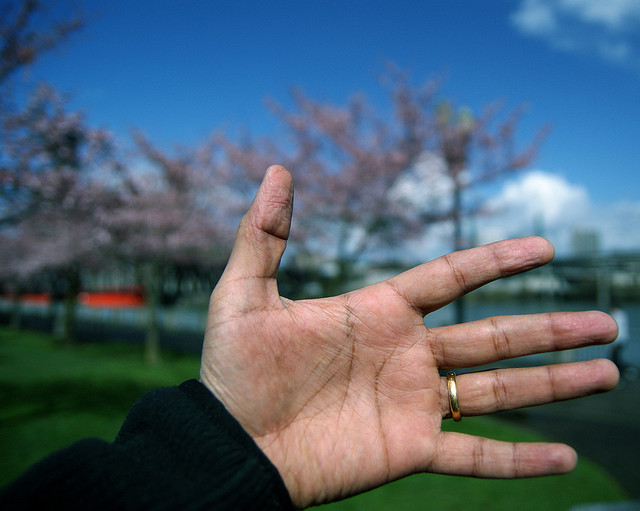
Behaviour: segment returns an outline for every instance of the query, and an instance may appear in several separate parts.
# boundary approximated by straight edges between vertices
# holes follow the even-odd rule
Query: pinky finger
[[[577,461],[576,452],[568,445],[553,443],[512,443],[452,432],[442,432],[439,437],[436,455],[428,471],[437,473],[485,478],[522,478],[567,473],[575,468]]]

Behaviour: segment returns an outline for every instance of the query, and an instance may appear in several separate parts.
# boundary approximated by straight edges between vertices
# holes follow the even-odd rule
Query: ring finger
[[[583,362],[579,362],[527,368],[502,369],[463,374],[456,377],[456,384],[461,416],[472,416],[545,404],[552,402],[576,398],[613,389],[617,384],[619,376],[618,371],[613,363],[605,359],[600,359]],[[441,382],[441,408],[443,419],[451,417],[446,377]]]

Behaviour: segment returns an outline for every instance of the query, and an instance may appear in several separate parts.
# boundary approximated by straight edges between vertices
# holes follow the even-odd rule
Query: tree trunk
[[[453,209],[454,233],[454,250],[457,251],[465,249],[462,228],[462,186],[456,181],[454,184]],[[454,301],[454,319],[456,324],[464,322],[466,317],[466,308],[465,297],[463,296]]]
[[[161,290],[161,267],[159,263],[155,262],[145,264],[143,269],[144,281],[146,289],[147,309],[147,321],[144,348],[144,359],[147,364],[154,365],[160,363],[160,331],[159,310]]]
[[[72,345],[76,342],[75,335],[77,296],[80,291],[81,284],[79,272],[76,268],[71,268],[64,272],[65,288],[61,309],[58,313],[54,323],[54,338],[66,346]]]
[[[12,329],[19,330],[21,327],[22,313],[22,305],[21,301],[23,293],[23,289],[21,287],[17,287],[13,295],[12,302],[12,306],[10,320],[10,326]]]

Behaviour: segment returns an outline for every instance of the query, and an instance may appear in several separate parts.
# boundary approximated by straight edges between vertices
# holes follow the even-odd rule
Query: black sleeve
[[[195,380],[190,380],[177,387],[155,390],[142,397],[131,409],[115,441],[111,443],[96,439],[84,440],[54,454],[35,465],[5,490],[0,499],[0,509],[89,509],[244,510],[275,510],[292,509],[290,498],[277,470],[240,425],[205,387]]]

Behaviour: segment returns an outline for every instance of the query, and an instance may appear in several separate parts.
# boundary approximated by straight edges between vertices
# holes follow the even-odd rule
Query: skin
[[[441,430],[442,420],[450,418],[446,379],[439,376],[438,369],[471,367],[523,355],[612,342],[618,333],[614,320],[602,312],[585,312],[496,317],[464,324],[434,328],[425,327],[424,316],[485,283],[546,264],[553,258],[553,247],[543,238],[514,239],[454,253],[421,265],[381,283],[335,297],[294,302],[279,296],[276,275],[290,229],[293,195],[291,175],[283,168],[275,165],[269,169],[248,212],[241,221],[230,261],[211,298],[201,370],[201,381],[217,396],[279,470],[295,506],[300,507],[341,499],[416,472],[425,472],[499,478],[529,477],[569,472],[576,466],[577,454],[567,445],[546,443],[508,443]],[[459,375],[457,381],[462,417],[580,397],[612,389],[618,382],[618,369],[608,359],[541,367],[498,370]]]

